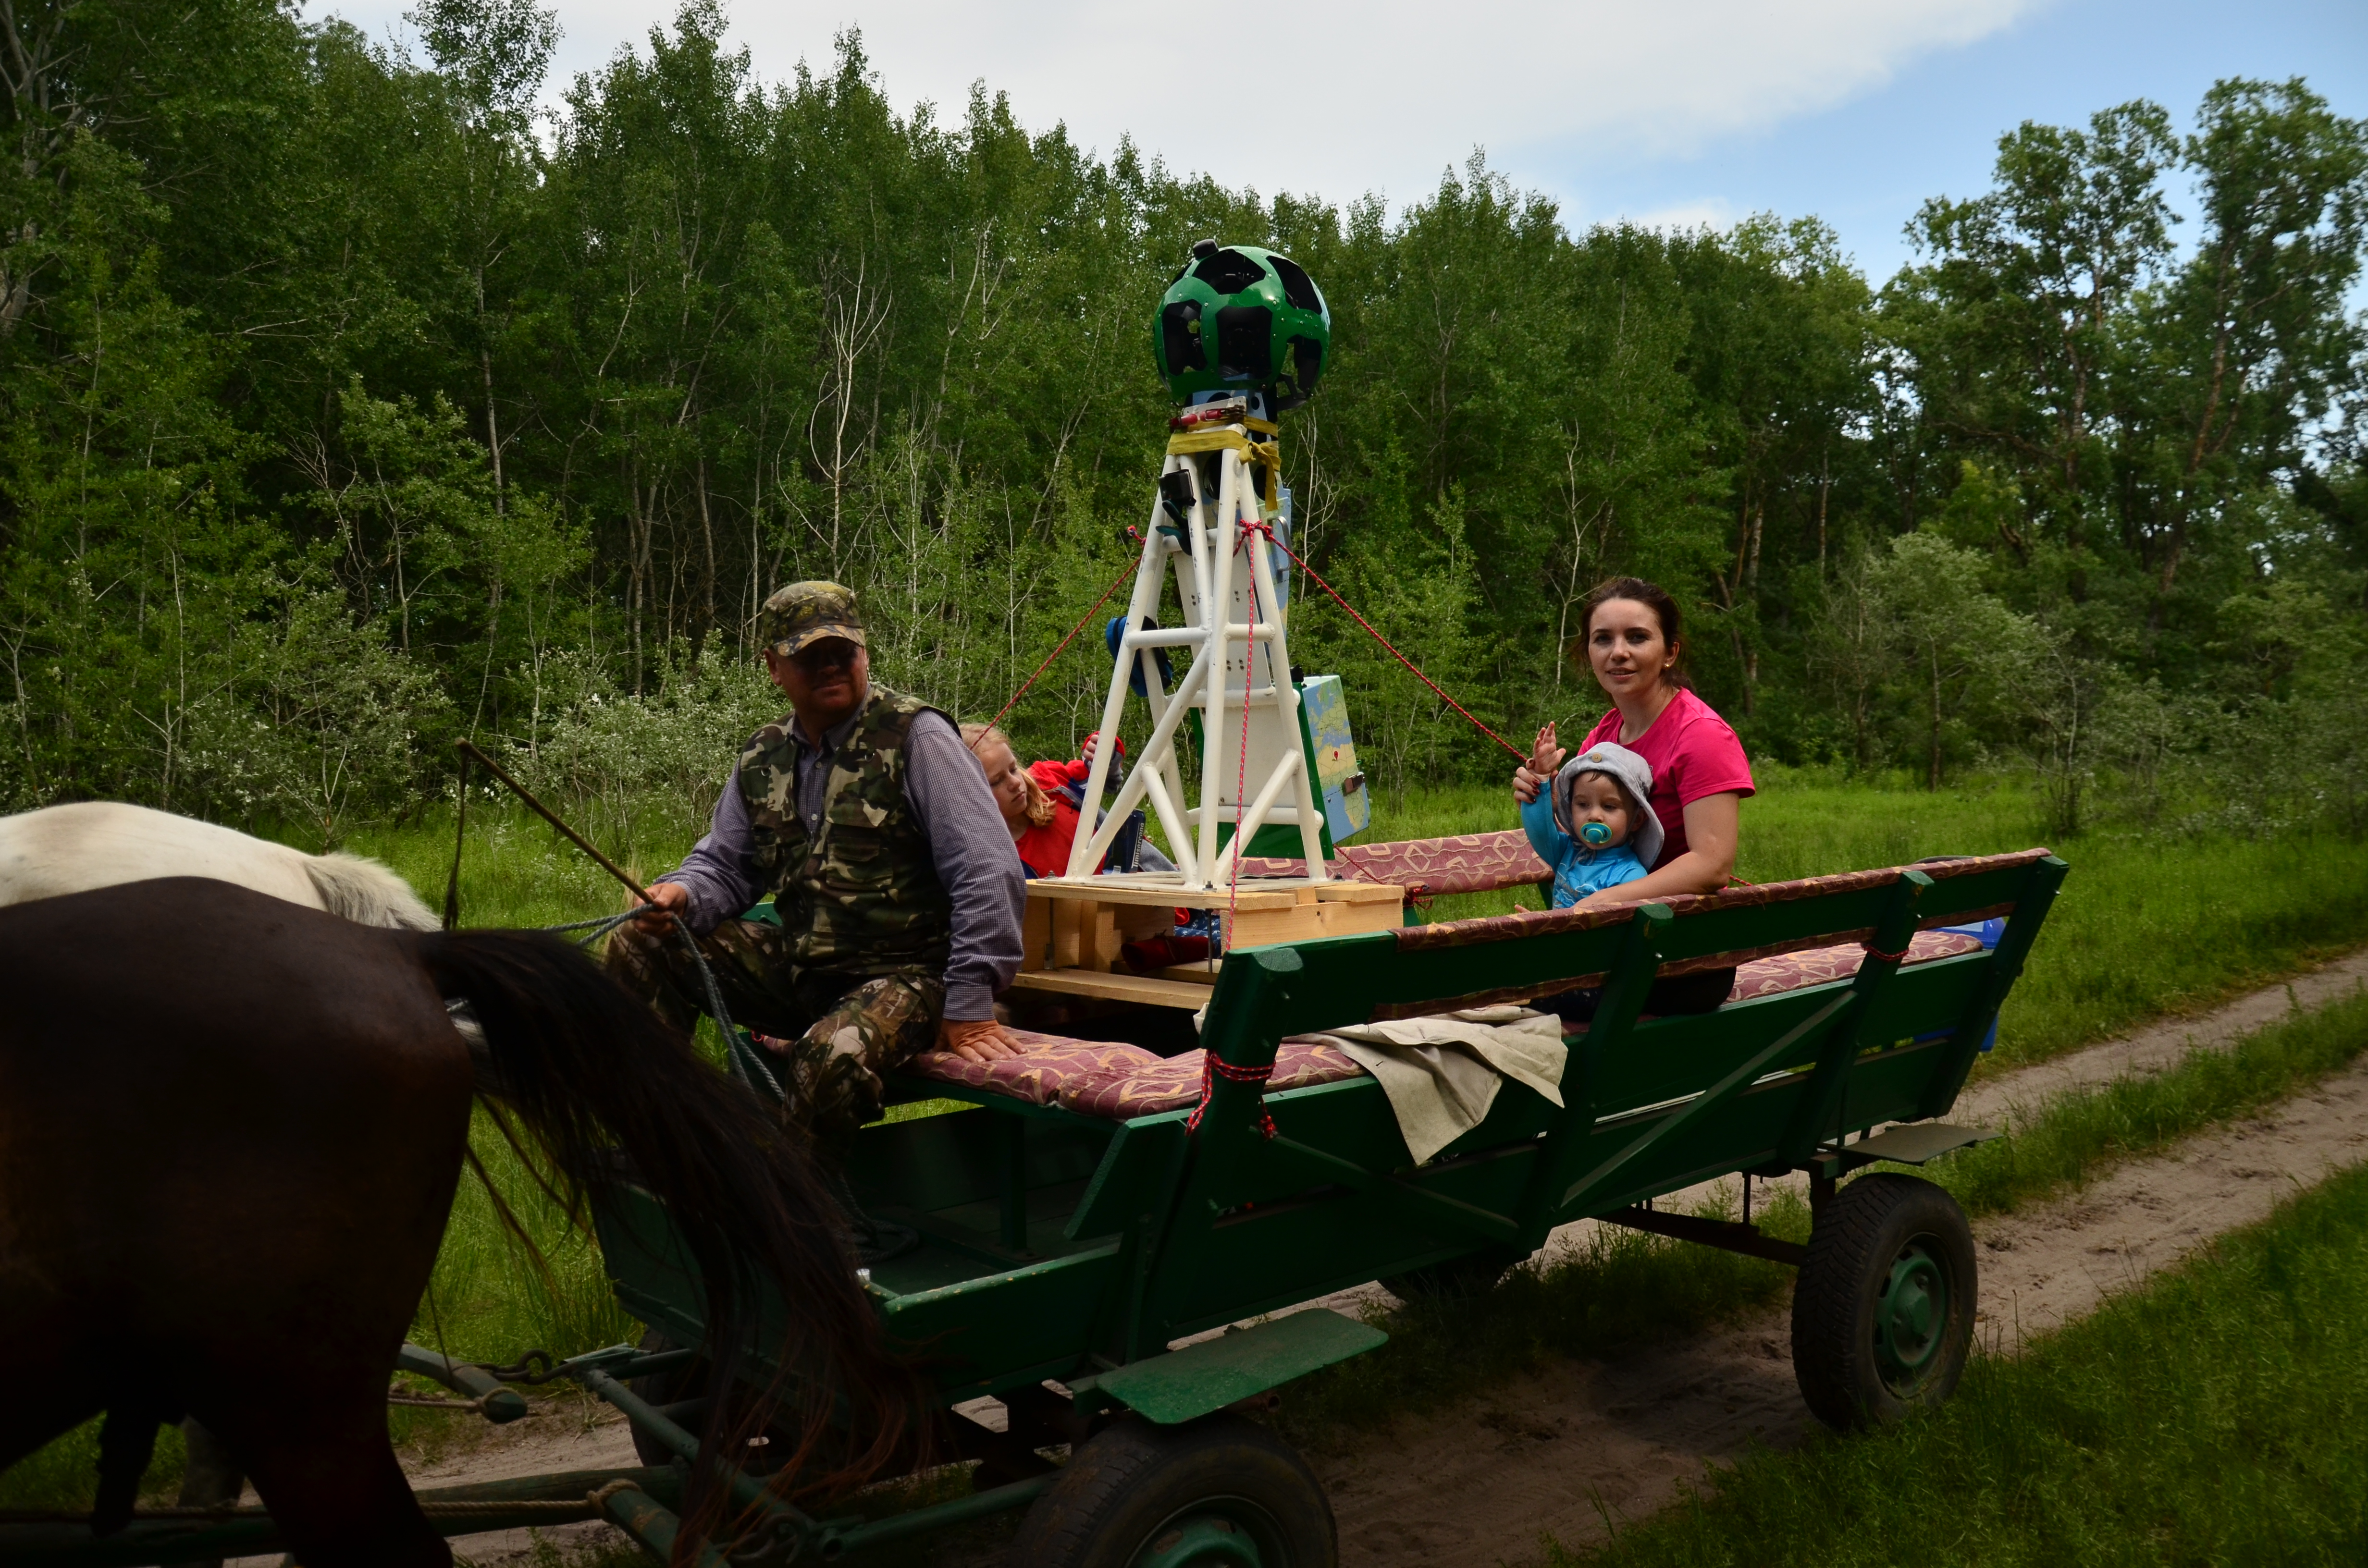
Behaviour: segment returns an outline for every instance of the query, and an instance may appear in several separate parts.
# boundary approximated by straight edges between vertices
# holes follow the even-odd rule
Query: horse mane
[[[339,852],[304,858],[303,869],[327,912],[368,926],[424,931],[438,929],[441,923],[401,876],[376,859]]]

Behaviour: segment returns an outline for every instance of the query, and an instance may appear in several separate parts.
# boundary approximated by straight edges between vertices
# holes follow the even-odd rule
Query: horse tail
[[[326,912],[368,926],[425,931],[437,929],[441,923],[406,881],[392,869],[376,860],[344,853],[302,857],[305,873]]]
[[[799,1433],[798,1461],[819,1451],[837,1401],[857,1437],[822,1485],[836,1490],[871,1479],[897,1450],[918,1393],[911,1375],[892,1359],[837,1226],[839,1210],[802,1142],[587,956],[551,936],[514,931],[476,931],[412,937],[420,960],[446,995],[466,997],[484,1029],[489,1061],[484,1090],[525,1124],[552,1164],[554,1189],[581,1219],[582,1201],[619,1179],[611,1149],[622,1150],[636,1179],[662,1201],[702,1275],[709,1357],[718,1392],[734,1389],[743,1354],[761,1331],[763,1290],[769,1285],[783,1307],[768,1358],[779,1370],[748,1402],[718,1398],[708,1415],[689,1515],[704,1518],[720,1504],[721,1455],[736,1454],[769,1423]],[[803,1465],[783,1468],[785,1483]]]

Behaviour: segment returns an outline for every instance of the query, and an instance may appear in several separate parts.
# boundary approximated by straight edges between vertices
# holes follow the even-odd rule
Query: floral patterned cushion
[[[927,1051],[910,1060],[905,1071],[921,1077],[1007,1095],[1039,1105],[1058,1105],[1090,1117],[1121,1119],[1189,1107],[1200,1098],[1203,1052],[1195,1050],[1167,1060],[1141,1048],[1116,1042],[1087,1041],[1010,1028],[1023,1054],[982,1064],[949,1052]],[[1356,1076],[1363,1070],[1336,1048],[1326,1044],[1286,1040],[1280,1049],[1269,1090],[1274,1092]]]
[[[1866,954],[1862,945],[1852,943],[1806,949],[1752,960],[1739,966],[1728,1001],[1733,1003],[1854,977]],[[1910,942],[1904,963],[1909,965],[1982,949],[1981,939],[1966,933],[1934,930],[1918,933]]]
[[[1326,869],[1330,875],[1346,880],[1406,887],[1410,893],[1430,896],[1530,886],[1551,876],[1551,869],[1534,854],[1521,830],[1509,830],[1420,840],[1338,846]],[[1243,876],[1304,876],[1304,859],[1250,857],[1243,859]]]
[[[1121,1076],[1162,1065],[1162,1058],[1141,1047],[1117,1042],[1081,1040],[1010,1028],[1006,1032],[1023,1050],[1020,1056],[979,1063],[948,1051],[927,1051],[909,1060],[905,1070],[917,1076],[1008,1095],[1040,1106],[1058,1102],[1064,1087],[1093,1076]],[[1199,1066],[1197,1051],[1192,1058],[1196,1082]]]
[[[1136,1071],[1087,1076],[1064,1087],[1059,1102],[1066,1108],[1100,1119],[1124,1119],[1190,1107],[1200,1099],[1203,1053],[1196,1050]],[[1272,1093],[1359,1076],[1364,1070],[1332,1045],[1287,1040],[1281,1045],[1267,1091]]]

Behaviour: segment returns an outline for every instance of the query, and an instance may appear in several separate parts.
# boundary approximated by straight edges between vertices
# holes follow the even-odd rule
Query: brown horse
[[[0,1410],[0,1470],[104,1409],[97,1529],[120,1528],[160,1422],[193,1416],[220,1436],[309,1568],[450,1563],[450,1552],[416,1506],[391,1449],[383,1410],[390,1369],[427,1280],[467,1147],[472,1094],[483,1092],[537,1143],[559,1193],[576,1202],[616,1177],[617,1153],[666,1205],[704,1271],[716,1349],[746,1343],[768,1288],[790,1304],[790,1343],[765,1347],[776,1365],[796,1369],[777,1392],[710,1414],[705,1452],[735,1452],[734,1433],[786,1425],[817,1441],[836,1396],[874,1437],[851,1471],[876,1469],[896,1445],[909,1392],[859,1290],[829,1196],[799,1146],[746,1095],[575,949],[550,937],[518,932],[420,933],[370,928],[218,881],[176,877],[0,908],[0,1340],[25,1350]],[[484,1034],[477,1058],[447,1017],[445,998],[466,997]],[[705,1465],[692,1490],[712,1499],[720,1478]]]

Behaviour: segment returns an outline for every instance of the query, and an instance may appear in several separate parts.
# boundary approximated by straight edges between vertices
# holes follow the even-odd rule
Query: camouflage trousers
[[[733,1022],[754,1032],[779,1058],[774,1067],[785,1094],[784,1115],[832,1151],[847,1149],[859,1128],[882,1115],[883,1075],[933,1043],[945,1000],[942,976],[916,969],[871,976],[841,971],[801,970],[791,959],[788,934],[768,922],[725,920],[700,944]],[[605,957],[609,969],[677,1027],[689,1030],[707,1009],[706,990],[678,936],[652,937],[630,924],[611,934]]]

